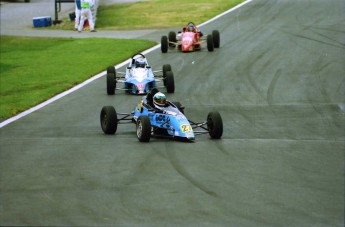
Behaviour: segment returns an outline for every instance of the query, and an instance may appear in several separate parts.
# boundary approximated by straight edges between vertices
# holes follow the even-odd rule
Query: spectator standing
[[[81,2],[81,20],[79,24],[78,31],[79,32],[81,32],[83,28],[85,20],[88,19],[89,27],[90,25],[90,30],[91,32],[95,32],[94,27],[94,23],[93,16],[91,10],[91,8],[94,4],[94,0],[80,0]]]
[[[81,0],[75,0],[75,6],[76,4],[75,13],[75,30],[78,30],[79,22],[80,24],[81,11],[82,7],[81,9]]]

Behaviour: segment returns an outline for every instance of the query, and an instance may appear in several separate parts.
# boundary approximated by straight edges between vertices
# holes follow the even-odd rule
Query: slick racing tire
[[[166,88],[168,93],[174,93],[175,88],[174,81],[174,76],[172,71],[168,71],[166,74],[166,79],[165,77],[166,84]]]
[[[215,51],[214,50],[213,36],[211,35],[207,35],[207,48],[209,52]]]
[[[165,87],[166,85],[166,74],[168,71],[172,71],[171,66],[170,64],[166,64],[164,65],[163,66],[163,71],[162,69],[163,73],[163,83]]]
[[[163,69],[162,67],[163,73],[163,77],[165,77],[166,76],[166,72],[171,71],[172,71],[171,66],[170,64],[167,64],[163,65]]]
[[[223,133],[223,125],[221,115],[216,111],[212,112],[210,112],[207,117],[207,126],[209,133],[210,137],[213,139],[220,139]]]
[[[149,117],[145,116],[140,116],[137,120],[136,126],[136,130],[137,138],[138,138],[140,142],[149,142],[149,141],[151,137],[151,125]]]
[[[107,73],[107,94],[109,95],[113,95],[115,94],[116,84],[115,75],[110,73]]]
[[[167,53],[168,49],[168,37],[166,36],[162,36],[161,41],[161,49],[162,53]]]
[[[115,108],[112,106],[104,106],[101,111],[100,116],[100,121],[102,129],[105,134],[113,134],[116,132],[117,128],[118,121],[117,118],[117,114]]]
[[[108,67],[107,68],[107,73],[117,74],[116,73],[116,71],[114,66],[110,66]]]
[[[176,37],[176,33],[174,31],[170,31],[168,37],[169,41],[169,48],[170,47],[174,47],[177,45],[173,44],[177,42]],[[170,43],[170,42],[174,42],[172,43]]]
[[[214,46],[215,48],[219,48],[220,44],[220,34],[218,30],[213,30],[212,33]]]
[[[111,66],[107,68],[107,76],[106,80],[107,84],[107,94],[109,95],[113,95],[115,94],[116,84],[116,71],[114,67],[112,66]]]

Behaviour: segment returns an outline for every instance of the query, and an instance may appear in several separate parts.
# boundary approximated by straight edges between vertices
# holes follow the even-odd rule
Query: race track
[[[115,136],[104,135],[100,127],[99,114],[103,105],[113,105],[118,112],[130,112],[141,98],[119,92],[114,96],[107,96],[105,77],[101,78],[65,97],[27,116],[0,129],[0,225],[89,226],[333,226],[344,226],[345,93],[345,0],[254,0],[246,5],[200,28],[206,34],[217,28],[221,35],[221,47],[210,53],[205,49],[199,52],[185,54],[173,50],[163,55],[159,49],[147,54],[151,67],[160,69],[163,64],[171,64],[175,77],[175,94],[167,94],[168,99],[181,102],[186,106],[185,113],[191,120],[204,121],[209,111],[218,110],[223,117],[224,131],[222,140],[211,140],[207,134],[197,137],[194,143],[157,139],[151,139],[150,143],[141,143],[137,140],[134,125],[120,125]],[[167,34],[166,30],[148,35],[159,40],[161,36]]]

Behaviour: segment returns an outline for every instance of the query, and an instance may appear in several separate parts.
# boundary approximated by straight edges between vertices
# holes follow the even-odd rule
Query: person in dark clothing
[[[165,113],[165,108],[169,106],[169,105],[166,99],[166,96],[162,93],[156,88],[152,88],[150,92],[147,94],[146,99],[146,103],[148,107],[156,112],[161,113]]]
[[[153,99],[154,95],[160,91],[156,88],[152,88],[149,93],[148,93],[146,97],[147,103],[151,108],[155,108],[154,106]]]
[[[163,108],[167,107],[167,103],[166,96],[162,93],[161,92],[157,92],[153,97],[153,103],[155,108],[157,109],[164,110],[161,108]]]

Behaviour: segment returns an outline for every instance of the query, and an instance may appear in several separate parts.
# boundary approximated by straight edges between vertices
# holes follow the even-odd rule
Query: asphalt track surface
[[[344,226],[345,70],[345,2],[341,0],[255,0],[250,3],[202,27],[204,34],[218,28],[221,34],[221,47],[210,54],[206,49],[199,52],[184,54],[173,50],[163,55],[159,49],[146,55],[154,68],[160,68],[164,64],[171,64],[175,77],[176,93],[167,95],[169,99],[180,101],[186,106],[185,115],[194,120],[204,120],[209,111],[217,110],[223,115],[224,133],[221,140],[211,140],[208,135],[197,137],[195,142],[189,143],[151,138],[150,143],[139,143],[136,137],[134,125],[120,125],[115,136],[105,136],[100,128],[99,113],[103,105],[113,105],[120,112],[127,112],[132,110],[140,98],[119,92],[114,96],[107,96],[104,77],[49,105],[0,129],[1,137],[0,170],[0,225],[91,226]],[[161,32],[154,32],[148,37],[161,36]]]

